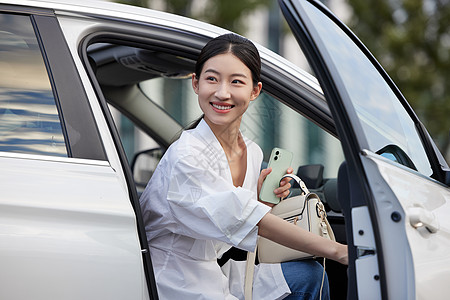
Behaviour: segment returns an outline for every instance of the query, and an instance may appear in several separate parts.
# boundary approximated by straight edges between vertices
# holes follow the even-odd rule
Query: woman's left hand
[[[281,180],[280,185],[281,186],[274,190],[274,192],[276,195],[278,197],[282,199],[287,197],[290,193],[289,189],[291,188],[291,184],[289,182],[293,179],[288,177]],[[288,174],[292,174],[293,172],[293,168],[291,167],[289,167],[286,173]]]
[[[291,188],[291,184],[288,182],[292,179],[288,178],[284,178],[280,183],[280,187],[274,190],[275,195],[280,198],[284,198],[288,196],[290,192],[289,189]],[[267,176],[272,170],[271,168],[267,168],[262,170],[259,177],[258,182],[257,190],[258,194],[258,198],[259,200],[259,195],[262,185],[264,181]],[[289,174],[293,173],[293,168],[289,167],[286,173]],[[263,202],[272,207],[276,204],[270,203]]]

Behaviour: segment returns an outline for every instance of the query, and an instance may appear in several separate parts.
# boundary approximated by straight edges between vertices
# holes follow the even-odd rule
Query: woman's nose
[[[215,94],[218,99],[226,99],[230,98],[230,93],[229,86],[227,83],[223,83],[218,86]]]

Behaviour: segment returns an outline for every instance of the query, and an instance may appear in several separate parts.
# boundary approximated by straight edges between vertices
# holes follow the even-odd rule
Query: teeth
[[[212,103],[213,107],[215,107],[217,109],[222,110],[226,110],[231,108],[233,106],[224,106],[213,104]]]

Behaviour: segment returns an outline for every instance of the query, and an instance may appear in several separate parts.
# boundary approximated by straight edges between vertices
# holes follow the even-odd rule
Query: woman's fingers
[[[262,185],[264,181],[267,176],[272,170],[271,168],[267,168],[262,170],[258,179],[257,191],[258,195],[258,199],[259,199],[259,195]]]
[[[288,177],[287,177],[280,181],[280,187],[274,190],[274,192],[277,196],[278,197],[282,198],[286,198],[290,193],[289,189],[291,188],[291,184],[289,183],[292,179]],[[288,174],[292,174],[293,172],[293,168],[291,167],[289,167],[286,172]]]
[[[290,192],[289,189],[291,188],[291,184],[288,182],[282,182],[282,185],[278,188],[274,190],[274,194],[275,193],[277,197],[284,198],[288,196]]]

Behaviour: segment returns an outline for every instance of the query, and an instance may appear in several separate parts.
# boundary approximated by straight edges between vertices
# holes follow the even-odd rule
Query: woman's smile
[[[219,113],[226,113],[230,111],[230,110],[235,106],[230,104],[224,103],[216,103],[210,102],[211,106],[212,106],[213,110]]]

